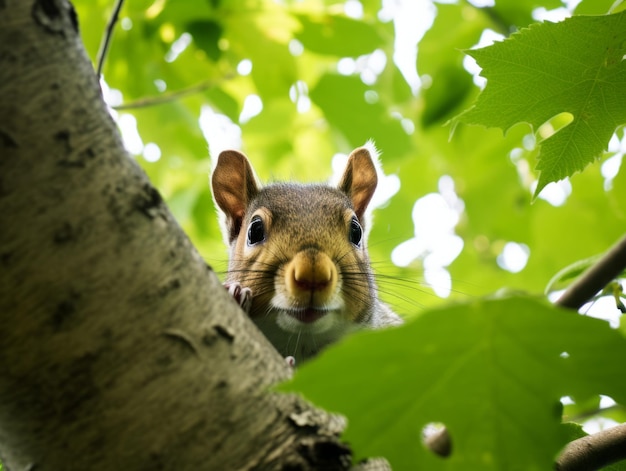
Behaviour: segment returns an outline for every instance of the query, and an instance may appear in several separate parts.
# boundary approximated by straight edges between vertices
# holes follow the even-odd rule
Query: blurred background
[[[505,288],[540,294],[559,269],[604,251],[622,235],[626,226],[626,171],[621,163],[626,146],[623,129],[614,136],[605,157],[572,178],[548,185],[535,200],[537,142],[559,128],[559,115],[536,131],[521,123],[507,131],[460,124],[453,131],[448,120],[470,107],[485,83],[475,62],[462,50],[491,44],[536,21],[559,21],[573,13],[606,14],[613,1],[518,0],[437,2],[426,0],[283,0],[128,0],[123,3],[102,69],[102,91],[133,158],[142,166],[206,261],[218,272],[225,271],[227,255],[219,229],[208,182],[212,158],[228,147],[246,152],[262,180],[324,181],[340,170],[347,153],[371,139],[376,143],[385,175],[380,184],[369,247],[383,299],[407,317],[439,303],[485,295]],[[116,2],[109,0],[74,0],[83,40],[94,65]]]

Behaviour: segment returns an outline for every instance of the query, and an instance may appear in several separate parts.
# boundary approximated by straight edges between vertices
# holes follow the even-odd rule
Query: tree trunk
[[[337,440],[344,421],[312,408],[297,397],[266,392],[268,387],[289,375],[290,369],[228,295],[171,216],[159,194],[124,149],[119,134],[101,98],[98,81],[81,43],[74,9],[64,0],[0,0],[0,326],[0,456],[8,470],[51,470],[348,469],[351,452]]]

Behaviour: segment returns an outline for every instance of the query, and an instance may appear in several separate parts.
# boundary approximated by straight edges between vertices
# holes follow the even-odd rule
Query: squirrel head
[[[356,149],[350,154],[343,174],[337,186],[318,184],[275,183],[262,187],[249,161],[242,153],[232,150],[221,152],[211,178],[214,201],[221,214],[223,236],[230,249],[228,282],[236,282],[252,290],[251,317],[282,354],[304,358],[358,326],[370,323],[377,307],[376,290],[366,248],[367,209],[377,186],[378,176],[372,153],[376,150],[371,146]]]

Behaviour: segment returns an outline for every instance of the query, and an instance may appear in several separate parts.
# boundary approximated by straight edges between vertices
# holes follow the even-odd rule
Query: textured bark
[[[556,471],[587,471],[600,470],[611,464],[624,460],[626,457],[626,424],[620,424],[620,425],[583,437],[573,441],[567,445],[559,457],[555,467]]]
[[[74,10],[63,0],[1,0],[0,9],[0,326],[0,457],[9,469],[62,470],[345,469],[350,465],[349,450],[337,440],[344,421],[314,409],[296,397],[267,393],[268,386],[290,375],[290,369],[226,293],[170,215],[159,194],[124,150],[117,130],[102,102],[98,82],[80,41]]]

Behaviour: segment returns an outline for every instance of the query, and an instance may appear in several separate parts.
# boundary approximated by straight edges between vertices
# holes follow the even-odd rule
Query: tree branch
[[[568,444],[557,461],[555,469],[559,471],[590,471],[600,469],[610,464],[626,459],[626,424],[622,424],[576,440]]]
[[[590,300],[601,290],[621,273],[626,267],[626,236],[618,242],[596,263],[583,273],[579,279],[574,282],[556,302],[556,305],[563,307],[577,310]]]

